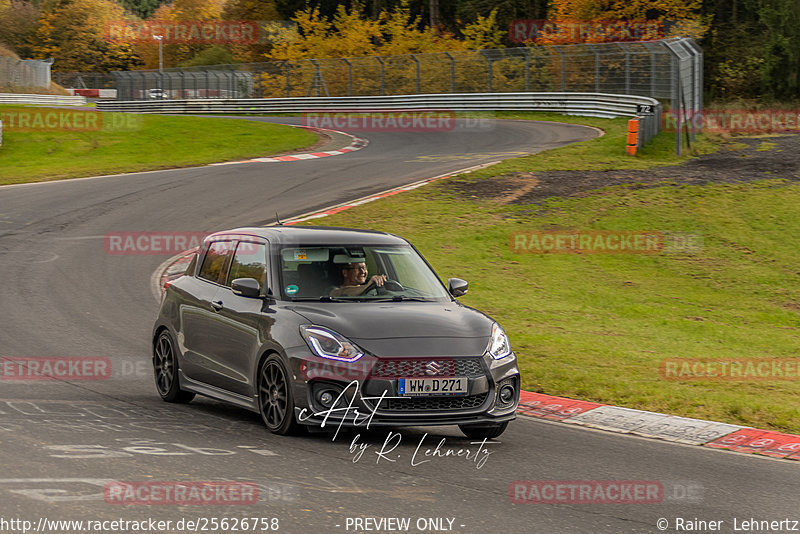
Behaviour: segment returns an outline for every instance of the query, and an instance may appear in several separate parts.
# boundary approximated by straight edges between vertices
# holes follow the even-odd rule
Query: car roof
[[[267,227],[244,227],[215,233],[207,236],[206,240],[223,235],[247,235],[265,238],[274,243],[282,244],[303,245],[408,245],[407,241],[401,237],[388,233],[369,230],[335,227],[276,225]]]

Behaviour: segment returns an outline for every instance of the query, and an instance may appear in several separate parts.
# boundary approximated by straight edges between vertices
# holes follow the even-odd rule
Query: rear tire
[[[154,374],[157,389],[159,394],[164,401],[172,403],[186,403],[191,401],[195,397],[194,393],[184,391],[180,389],[179,385],[178,372],[179,368],[175,351],[171,336],[167,330],[163,330],[160,334],[154,346],[153,358]]]
[[[459,425],[460,430],[465,434],[465,436],[471,439],[476,439],[480,440],[485,439],[492,439],[501,435],[506,429],[508,425],[508,422],[482,425]]]
[[[258,374],[258,395],[259,409],[262,419],[270,432],[280,435],[287,435],[299,433],[300,427],[295,418],[292,387],[282,360],[277,355],[272,354],[263,362]]]

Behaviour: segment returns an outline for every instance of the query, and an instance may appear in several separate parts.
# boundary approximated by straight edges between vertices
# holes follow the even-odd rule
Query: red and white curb
[[[522,390],[518,410],[519,414],[619,433],[624,433],[675,442],[743,453],[750,453],[792,460],[800,460],[800,436],[730,424],[643,411],[529,392]]]
[[[231,165],[249,163],[269,163],[295,161],[321,158],[345,154],[359,150],[365,147],[370,143],[366,138],[360,138],[340,131],[317,128],[308,128],[315,130],[336,133],[348,136],[352,139],[351,143],[346,147],[338,150],[328,151],[322,151],[310,153],[289,155],[272,157],[256,158],[246,160],[208,164],[212,166]]]

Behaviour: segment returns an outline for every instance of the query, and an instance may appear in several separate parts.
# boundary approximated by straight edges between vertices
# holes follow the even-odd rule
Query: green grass
[[[605,135],[594,139],[520,158],[509,160],[480,172],[475,173],[475,177],[485,177],[511,172],[522,172],[552,170],[602,170],[625,169],[644,169],[653,167],[678,164],[691,158],[693,154],[684,148],[682,156],[675,155],[674,133],[661,132],[633,157],[625,154],[628,118],[607,119],[586,117],[576,117],[552,113],[542,113],[526,112],[522,113],[498,112],[496,117],[504,119],[527,119],[551,121],[592,126],[604,131]],[[718,137],[699,136],[692,148],[695,155],[711,152],[717,147]]]
[[[800,185],[776,179],[748,184],[716,184],[705,186],[608,187],[579,198],[552,198],[539,205],[500,205],[488,200],[461,198],[447,180],[345,211],[314,223],[382,230],[408,237],[422,252],[443,278],[454,276],[470,280],[470,292],[460,301],[489,313],[504,326],[518,355],[525,389],[622,406],[800,433],[800,384],[796,381],[676,381],[663,379],[659,368],[666,358],[795,358],[800,327],[800,251],[791,237],[800,233]],[[508,247],[511,233],[538,229],[651,230],[702,235],[703,249],[693,254],[516,254]],[[526,158],[507,161],[458,181],[518,171],[573,168],[614,168],[620,144],[607,142],[619,133],[615,122],[579,121],[603,125],[609,134],[604,138]],[[675,155],[658,156],[660,139],[641,156],[621,162],[638,168],[674,162]],[[709,151],[713,143],[701,140],[698,145]]]
[[[3,144],[0,148],[0,184],[8,184],[199,165],[216,162],[271,155],[310,146],[318,140],[315,135],[303,129],[244,120],[105,113],[90,111],[23,108],[16,106],[0,106],[0,117],[4,118]],[[53,111],[70,113],[69,124],[74,124],[79,115],[84,122],[91,121],[98,129],[70,130],[57,128],[22,131],[13,127],[11,114],[24,111],[32,113]]]

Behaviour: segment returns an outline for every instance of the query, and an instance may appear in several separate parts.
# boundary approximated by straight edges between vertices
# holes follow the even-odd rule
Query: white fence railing
[[[596,93],[483,93],[404,95],[379,96],[246,99],[153,100],[149,101],[103,101],[96,103],[99,111],[121,111],[143,113],[211,114],[224,113],[299,113],[324,110],[333,111],[395,110],[442,110],[458,112],[525,111],[547,111],[572,115],[604,117],[640,117],[642,144],[658,133],[661,122],[662,105],[654,98],[634,95],[619,95]]]
[[[86,104],[86,98],[82,96],[47,95],[33,94],[0,93],[0,104],[40,105],[57,105],[80,106]]]

